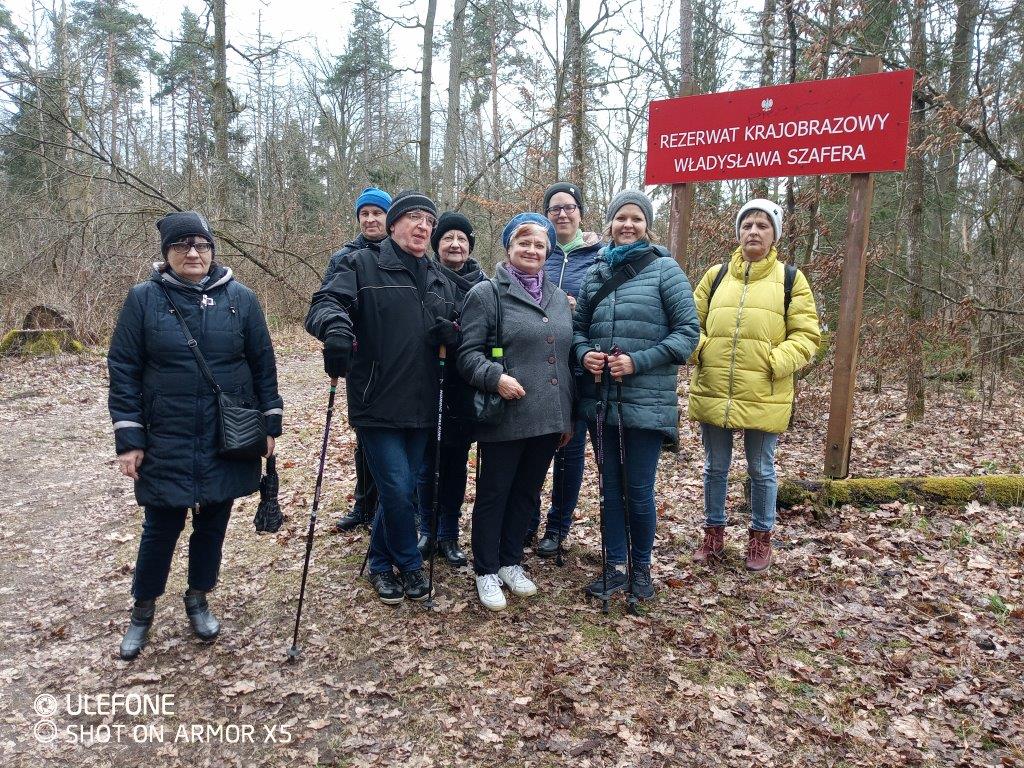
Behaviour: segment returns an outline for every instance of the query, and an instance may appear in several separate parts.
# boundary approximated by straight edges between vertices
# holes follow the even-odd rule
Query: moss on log
[[[787,507],[803,503],[812,503],[833,506],[845,504],[878,504],[896,501],[927,502],[942,505],[959,505],[973,500],[996,503],[1005,506],[1024,506],[1024,475],[995,475],[991,476],[858,478],[842,480],[779,480],[778,506]]]

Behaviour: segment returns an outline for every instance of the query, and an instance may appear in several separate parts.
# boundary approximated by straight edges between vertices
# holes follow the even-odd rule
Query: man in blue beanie
[[[326,286],[336,272],[343,258],[350,253],[367,248],[377,251],[381,242],[388,235],[385,226],[386,214],[393,200],[387,192],[375,187],[367,187],[358,196],[354,205],[356,219],[360,230],[359,235],[332,255],[323,280],[322,287]],[[336,523],[337,530],[345,532],[355,529],[360,525],[370,525],[378,503],[377,487],[364,457],[361,445],[357,439],[355,454],[356,478],[355,499],[351,510]]]

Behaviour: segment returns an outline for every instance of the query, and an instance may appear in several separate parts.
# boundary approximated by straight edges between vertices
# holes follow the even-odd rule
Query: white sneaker
[[[535,595],[538,590],[536,584],[526,576],[524,571],[521,565],[513,565],[499,568],[498,573],[498,578],[516,595],[522,597],[527,597]]]
[[[482,604],[491,611],[499,611],[506,608],[506,600],[501,588],[502,580],[495,574],[476,575],[476,583],[479,597]]]

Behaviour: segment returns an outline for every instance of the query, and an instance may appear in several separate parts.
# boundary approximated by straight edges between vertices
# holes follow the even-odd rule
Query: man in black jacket
[[[360,234],[332,255],[321,287],[326,287],[337,270],[343,258],[348,254],[366,248],[377,250],[387,233],[385,228],[386,214],[393,200],[388,193],[375,187],[365,188],[355,202],[355,214],[360,230]],[[337,522],[336,527],[339,531],[349,531],[362,524],[369,525],[378,506],[378,494],[375,482],[367,464],[360,444],[357,438],[354,460],[356,471],[355,499],[351,510]]]
[[[385,219],[388,235],[377,250],[367,248],[344,255],[329,283],[315,293],[306,320],[306,329],[324,342],[325,370],[329,376],[345,377],[349,416],[378,487],[381,508],[373,523],[369,559],[369,578],[383,603],[398,604],[405,597],[422,601],[429,596],[415,529],[415,483],[430,433],[436,426],[439,386],[439,348],[444,346],[451,357],[459,341],[455,293],[438,265],[426,256],[437,213],[435,203],[422,193],[406,190],[395,197]]]

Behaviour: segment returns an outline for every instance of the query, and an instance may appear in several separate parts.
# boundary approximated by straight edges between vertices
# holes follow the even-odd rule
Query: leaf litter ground
[[[128,619],[129,593],[142,513],[113,463],[102,357],[3,361],[0,371],[4,524],[0,530],[0,764],[15,766],[239,765],[438,766],[743,766],[1024,765],[1021,581],[1024,532],[1021,509],[979,505],[944,510],[893,502],[876,508],[786,511],[778,529],[776,562],[767,574],[751,577],[742,567],[745,520],[737,483],[732,484],[728,562],[712,571],[689,563],[701,526],[700,443],[696,432],[684,424],[680,455],[663,454],[658,485],[659,524],[653,571],[659,594],[639,617],[625,615],[619,599],[608,616],[582,598],[582,587],[599,569],[596,480],[590,458],[566,567],[528,557],[541,594],[494,616],[477,604],[472,574],[438,565],[438,608],[430,614],[419,605],[383,606],[357,574],[367,543],[365,531],[337,535],[332,523],[351,501],[354,441],[339,398],[312,561],[297,664],[287,662],[326,402],[326,386],[315,347],[295,336],[282,339],[280,363],[288,433],[278,444],[286,524],[278,535],[257,537],[251,526],[256,496],[238,502],[225,546],[221,585],[210,598],[225,627],[219,641],[205,645],[192,638],[182,609],[187,544],[182,536],[165,598],[160,599],[150,645],[135,662],[120,662],[115,651]],[[989,411],[952,390],[932,400],[927,423],[904,429],[897,390],[858,395],[853,471],[858,474],[971,474],[1020,471],[1024,393],[1007,385]],[[826,383],[805,386],[796,427],[780,443],[780,475],[812,477],[818,472],[827,413]],[[78,714],[79,697],[107,694],[166,695],[173,703],[156,714]],[[461,536],[466,543],[473,492],[472,471]],[[54,696],[55,714],[37,698]]]

